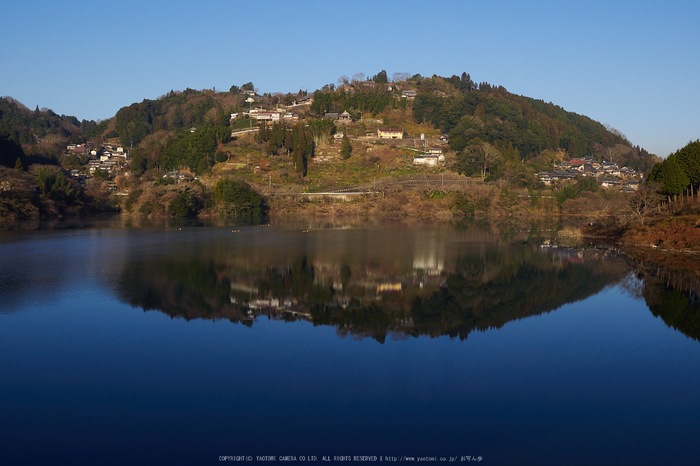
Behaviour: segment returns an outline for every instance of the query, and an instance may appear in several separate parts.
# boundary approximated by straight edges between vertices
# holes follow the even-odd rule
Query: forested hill
[[[570,158],[590,156],[613,159],[619,165],[645,171],[656,163],[655,157],[639,147],[635,147],[619,132],[585,116],[566,111],[559,106],[539,100],[510,93],[503,86],[493,86],[487,83],[475,84],[468,74],[464,73],[459,77],[455,75],[449,78],[415,76],[408,81],[418,91],[412,106],[414,119],[418,122],[428,122],[450,136],[450,149],[460,152],[470,145],[486,142],[522,160],[530,160],[545,151],[565,151]]]
[[[37,108],[33,111],[10,97],[1,97],[0,102],[0,165],[12,166],[19,157],[24,164],[41,162],[46,163],[57,163],[57,157],[68,143],[79,143],[100,134],[96,121],[79,120],[73,116],[59,115],[49,109]]]
[[[229,93],[215,93],[211,90],[197,91],[190,89],[180,92],[171,92],[155,100],[145,100],[140,103],[135,103],[121,109],[116,114],[113,129],[114,135],[119,137],[123,144],[130,146],[136,146],[147,136],[162,130],[174,132],[194,126],[198,127],[203,125],[220,126],[228,126],[231,110],[243,106],[244,95]]]
[[[97,122],[90,120],[79,120],[75,116],[59,115],[49,109],[44,108],[40,109],[38,107],[33,111],[10,97],[1,97],[0,102],[0,130],[12,137],[20,144],[34,144],[37,140],[49,135],[57,135],[65,138],[72,143],[79,143],[86,137],[94,136],[93,130],[97,127]]]
[[[346,110],[357,116],[382,119],[397,124],[428,123],[449,135],[451,149],[459,154],[483,141],[495,147],[508,159],[537,162],[546,159],[542,166],[551,167],[552,153],[566,154],[570,158],[591,156],[644,172],[651,168],[659,158],[630,143],[623,134],[588,117],[571,112],[551,103],[510,93],[504,87],[473,82],[468,74],[447,78],[435,76],[429,78],[416,75],[398,82],[387,82],[383,71],[368,81],[336,86],[330,84],[314,92],[309,118],[322,118],[325,112],[341,112]],[[188,89],[183,92],[171,92],[155,100],[147,100],[122,108],[107,129],[111,136],[119,136],[124,145],[136,147],[146,136],[166,131],[172,135],[193,126],[228,126],[230,113],[250,107],[242,90],[253,90],[252,82],[239,87],[233,85],[229,92],[199,91]],[[257,96],[255,105],[271,108],[278,104],[290,104],[302,96],[298,94],[268,94]],[[402,99],[402,91],[417,90],[416,99]]]
[[[449,147],[466,161],[472,149],[488,145],[500,153],[500,164],[488,170],[492,177],[499,177],[503,171],[524,161],[534,170],[550,169],[555,159],[592,156],[642,171],[650,169],[658,159],[641,148],[634,146],[619,132],[587,117],[569,112],[554,104],[510,93],[501,86],[473,82],[467,73],[446,77],[402,76],[391,83],[384,70],[367,81],[345,80],[341,86],[327,85],[313,94],[313,105],[294,108],[302,119],[322,119],[325,112],[348,111],[356,117],[375,118],[394,128],[411,128],[421,133],[418,123],[431,125],[449,135]],[[271,109],[280,104],[290,105],[304,96],[305,92],[257,95],[251,82],[240,87],[233,85],[229,91],[199,90],[172,91],[154,100],[147,99],[121,108],[113,118],[97,123],[55,113],[46,109],[30,110],[10,98],[0,98],[0,142],[12,149],[2,164],[11,165],[16,157],[16,144],[23,147],[25,154],[50,160],[65,144],[118,137],[124,147],[138,149],[133,153],[144,170],[162,166],[161,160],[166,150],[190,128],[222,128],[231,125],[231,112],[240,112],[253,106]],[[458,169],[469,175],[474,167],[465,162]],[[414,98],[406,98],[406,92],[417,92]],[[213,153],[207,155],[211,166],[215,157]],[[188,165],[185,159],[174,165]]]

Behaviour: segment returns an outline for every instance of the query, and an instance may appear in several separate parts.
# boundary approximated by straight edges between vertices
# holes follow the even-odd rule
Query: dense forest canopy
[[[403,108],[407,105],[405,100],[397,100],[393,94],[387,89],[386,85],[359,84],[354,87],[353,92],[346,92],[344,87],[338,91],[330,92],[318,91],[314,92],[311,108],[318,115],[322,116],[326,113],[333,112],[339,113],[344,111],[355,112],[367,112],[376,114],[384,112],[387,108]]]
[[[94,121],[80,120],[73,116],[59,115],[49,109],[39,109],[31,110],[10,97],[1,97],[0,102],[0,165],[13,167],[18,158],[24,166],[34,163],[58,164],[59,156],[64,149],[66,144],[75,143],[81,143],[99,134],[100,125]]]
[[[529,160],[546,150],[554,151],[563,150],[571,157],[598,156],[606,149],[620,145],[630,148],[618,162],[643,171],[653,166],[653,156],[642,149],[633,147],[624,135],[595,121],[588,117],[569,112],[551,103],[510,93],[502,86],[493,86],[487,83],[475,84],[466,72],[461,77],[441,78],[436,76],[432,78],[414,77],[409,81],[417,87],[418,91],[412,106],[414,119],[418,122],[428,122],[450,136],[450,148],[459,153],[475,142],[485,142],[494,146],[517,151],[518,159]]]
[[[123,144],[130,146],[135,146],[148,135],[163,129],[176,132],[186,128],[202,126],[206,124],[216,126],[228,126],[232,110],[242,105],[242,97],[237,94],[225,93],[218,95],[209,90],[201,91],[187,89],[183,92],[172,91],[156,100],[144,100],[140,103],[135,103],[121,109],[116,114],[116,132]]]
[[[661,193],[668,195],[677,195],[689,189],[695,193],[700,187],[700,140],[690,142],[684,147],[668,157],[661,163],[654,166],[651,171],[648,178],[650,182],[654,182],[659,184]]]
[[[8,134],[19,144],[33,144],[47,135],[56,135],[64,137],[71,143],[80,143],[93,135],[93,130],[99,125],[94,121],[83,120],[79,121],[75,116],[59,115],[49,109],[37,108],[33,111],[10,97],[1,97],[0,102],[0,132]]]

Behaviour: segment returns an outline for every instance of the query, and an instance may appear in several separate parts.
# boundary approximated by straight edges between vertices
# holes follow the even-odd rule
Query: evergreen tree
[[[184,119],[182,111],[180,107],[178,106],[175,110],[173,114],[172,124],[174,128],[174,129],[178,130],[184,127]]]
[[[286,154],[290,154],[293,150],[294,146],[294,143],[293,132],[289,131],[287,131],[285,137],[283,146],[286,153]]]
[[[656,163],[651,169],[647,178],[647,181],[661,183],[662,181],[661,172],[661,168],[663,164],[664,163]]]
[[[0,133],[0,165],[8,167],[12,167],[14,162],[16,167],[16,159],[25,159],[25,154],[21,147],[17,142],[15,138],[6,134]]]
[[[307,155],[306,151],[307,145],[307,139],[311,139],[306,134],[305,128],[301,127],[299,133],[295,147],[293,153],[293,157],[295,164],[295,168],[296,172],[300,173],[305,177],[307,173]]]
[[[244,180],[230,179],[221,179],[217,183],[214,189],[213,194],[214,199],[220,209],[222,216],[243,216],[259,217],[263,212],[264,206],[264,202],[261,196],[255,191]]]
[[[688,143],[685,147],[676,152],[677,159],[689,179],[691,184],[696,187],[700,184],[700,140]]]
[[[293,153],[293,157],[295,165],[295,171],[302,174],[304,177],[306,174],[306,160],[304,156],[302,151],[301,146],[297,145]]]
[[[342,141],[340,153],[342,158],[344,159],[348,159],[351,155],[352,151],[352,146],[348,137],[347,134],[344,134]]]
[[[670,196],[682,193],[688,186],[690,182],[689,178],[678,161],[677,157],[675,154],[668,157],[663,163],[658,174],[661,179],[661,192]]]
[[[470,75],[465,72],[463,72],[461,76],[461,80],[460,87],[463,92],[468,92],[474,90],[475,86],[475,83],[471,80]]]
[[[387,71],[383,70],[382,70],[375,76],[373,80],[378,84],[384,84],[388,83]]]

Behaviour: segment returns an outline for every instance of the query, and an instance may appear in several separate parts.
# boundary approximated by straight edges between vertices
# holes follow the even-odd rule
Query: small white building
[[[404,139],[404,130],[397,130],[387,129],[389,130],[382,129],[378,129],[377,134],[378,138],[383,139]]]
[[[428,155],[420,155],[413,158],[413,164],[417,165],[436,166],[439,164],[437,163],[444,161],[444,156]]]
[[[279,112],[260,112],[256,114],[256,120],[259,121],[269,121],[273,122],[280,121],[281,117],[281,113]]]

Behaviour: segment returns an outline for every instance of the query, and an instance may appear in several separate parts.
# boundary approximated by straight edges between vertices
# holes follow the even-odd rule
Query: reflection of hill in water
[[[622,260],[601,263],[592,254],[584,262],[577,254],[576,261],[553,261],[552,255],[535,253],[531,250],[513,248],[505,255],[488,257],[466,255],[458,258],[455,270],[447,274],[442,286],[427,293],[413,297],[409,313],[402,313],[393,308],[380,303],[341,309],[326,306],[317,308],[313,315],[315,324],[326,324],[349,327],[351,333],[358,332],[382,340],[390,330],[412,336],[426,335],[433,336],[447,335],[464,339],[474,330],[484,331],[490,328],[499,328],[510,321],[551,311],[567,303],[578,301],[600,292],[604,287],[619,280],[625,274],[626,266]],[[391,319],[395,326],[387,325],[386,319]]]
[[[697,292],[698,279],[690,274],[660,268],[642,267],[643,271],[638,274],[642,285],[641,293],[653,315],[662,319],[666,325],[679,331],[696,341],[700,341],[700,297]]]
[[[319,253],[317,247],[311,252],[303,247],[298,254],[289,253],[282,262],[241,266],[243,259],[227,260],[225,254],[195,254],[167,259],[133,259],[125,268],[118,287],[121,298],[133,305],[148,309],[156,309],[174,317],[216,319],[226,319],[251,325],[257,315],[266,315],[275,319],[306,319],[317,325],[334,325],[340,334],[374,338],[381,342],[391,333],[397,337],[428,335],[466,338],[471,331],[500,327],[509,321],[547,312],[568,303],[584,299],[623,277],[628,269],[622,260],[599,261],[593,253],[580,254],[571,251],[557,255],[536,248],[507,246],[484,242],[468,245],[446,252],[445,241],[438,241],[436,246],[409,249],[413,257],[404,250],[397,251],[398,257],[388,261],[383,257],[364,257],[361,261]]]
[[[600,292],[603,288],[621,277],[619,268],[601,268],[585,264],[567,264],[561,268],[547,267],[531,262],[522,262],[514,268],[507,267],[487,282],[480,281],[475,275],[471,261],[464,261],[461,268],[448,276],[447,285],[425,299],[417,299],[412,309],[415,333],[435,336],[444,334],[466,338],[471,331],[498,328],[510,321],[551,311],[565,304],[581,300]]]
[[[215,262],[163,260],[162,262],[147,261],[128,264],[123,273],[119,285],[119,293],[121,298],[133,306],[138,306],[146,310],[159,310],[173,317],[181,317],[188,320],[198,318],[213,319],[226,318],[235,322],[242,320],[240,310],[231,305],[231,288],[228,278],[217,273]]]

